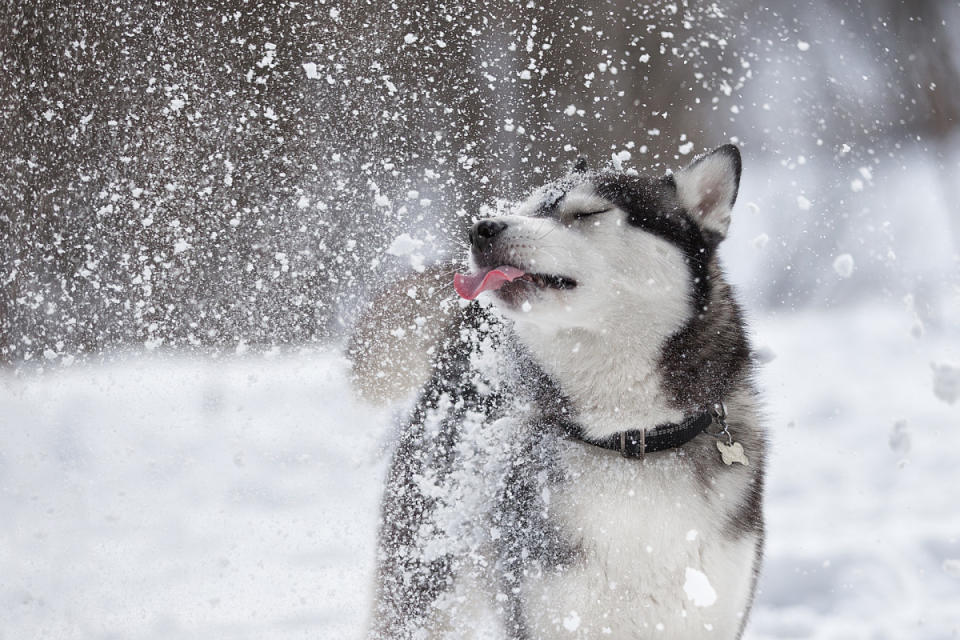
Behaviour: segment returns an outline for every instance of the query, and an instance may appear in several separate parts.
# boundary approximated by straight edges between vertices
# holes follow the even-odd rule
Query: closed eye
[[[575,220],[579,220],[583,219],[610,211],[612,207],[609,208],[591,211],[584,211],[575,213],[573,217]]]

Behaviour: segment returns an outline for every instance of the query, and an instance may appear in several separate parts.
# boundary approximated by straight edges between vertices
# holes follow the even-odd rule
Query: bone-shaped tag
[[[730,446],[717,440],[717,447],[721,454],[723,463],[729,466],[735,463],[739,463],[748,466],[749,462],[740,443],[734,441]]]

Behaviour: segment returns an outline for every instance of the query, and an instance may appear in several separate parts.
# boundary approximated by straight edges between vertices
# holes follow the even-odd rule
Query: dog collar
[[[724,404],[719,402],[713,409],[694,415],[679,423],[666,423],[650,429],[640,429],[620,432],[601,439],[594,439],[584,436],[580,430],[571,434],[572,437],[585,443],[605,449],[619,452],[624,458],[643,458],[646,454],[679,447],[706,431],[715,422],[723,429],[714,436],[718,437],[727,436],[728,445],[733,443],[725,421],[726,411]]]

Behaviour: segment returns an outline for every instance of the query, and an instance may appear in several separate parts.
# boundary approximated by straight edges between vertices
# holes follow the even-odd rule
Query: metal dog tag
[[[721,454],[722,460],[728,467],[734,463],[739,463],[748,466],[749,462],[740,443],[734,442],[728,445],[717,440],[717,447]]]

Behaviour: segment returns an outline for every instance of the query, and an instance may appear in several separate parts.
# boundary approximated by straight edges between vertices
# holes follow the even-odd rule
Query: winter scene
[[[0,640],[489,639],[937,640],[960,637],[960,96],[960,2],[932,0],[513,1],[229,0],[6,0],[0,14]]]

